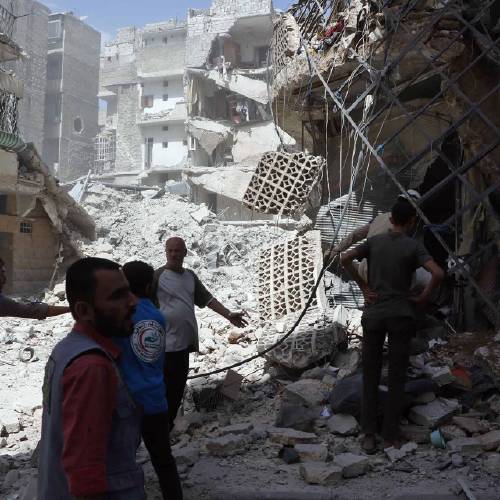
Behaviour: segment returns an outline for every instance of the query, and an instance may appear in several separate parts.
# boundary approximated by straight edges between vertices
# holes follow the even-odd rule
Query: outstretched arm
[[[370,224],[367,224],[357,228],[350,233],[337,245],[330,251],[326,251],[324,256],[325,260],[329,260],[341,253],[349,249],[350,247],[366,238],[367,238],[370,226]]]
[[[229,310],[215,298],[211,298],[213,299],[206,305],[211,309],[229,321],[235,326],[239,328],[243,328],[247,326],[249,322],[245,319],[246,311],[236,312],[232,312]]]
[[[70,308],[66,306],[51,306],[49,305],[47,309],[47,317],[52,317],[57,316],[68,313],[70,312]]]

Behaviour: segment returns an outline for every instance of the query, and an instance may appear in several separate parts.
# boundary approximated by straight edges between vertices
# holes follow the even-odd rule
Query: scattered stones
[[[184,447],[179,448],[173,447],[172,452],[175,458],[176,462],[178,466],[185,466],[190,467],[194,465],[199,460],[200,450],[199,445],[195,444],[191,444],[191,445]]]
[[[437,385],[441,387],[452,383],[455,381],[455,377],[453,376],[449,367],[448,366],[436,367],[430,365],[426,365],[424,369],[424,373],[426,373],[431,376],[431,378]]]
[[[253,429],[253,424],[249,423],[245,423],[243,424],[236,424],[221,428],[219,432],[220,432],[221,436],[223,436],[229,434],[236,434],[234,435],[243,434],[249,434]]]
[[[309,484],[316,484],[326,486],[332,486],[339,482],[342,478],[342,467],[330,464],[326,464],[321,462],[310,462],[301,464],[300,469],[301,477]]]
[[[324,368],[318,367],[314,367],[314,368],[307,370],[301,374],[301,379],[311,379],[322,380],[325,374],[326,374],[326,370]]]
[[[478,419],[462,416],[455,416],[452,420],[453,423],[468,433],[473,434],[484,433],[488,431],[488,427]]]
[[[408,417],[413,423],[431,428],[433,428],[449,420],[453,415],[459,411],[460,406],[457,400],[454,399],[439,398],[425,405],[419,405],[410,409]]]
[[[292,445],[304,443],[313,443],[317,438],[316,434],[299,431],[292,429],[287,428],[269,427],[268,430],[269,439],[275,443],[279,443],[285,445]]]
[[[4,490],[6,490],[10,489],[12,485],[16,483],[20,478],[21,476],[19,471],[17,470],[10,470],[6,475],[5,480],[4,478],[3,486]]]
[[[491,474],[495,476],[500,476],[500,453],[492,453],[487,455],[483,463],[484,468]]]
[[[387,448],[384,450],[387,456],[393,463],[405,457],[409,454],[414,452],[418,447],[417,443],[410,442],[405,444],[398,449],[393,447]]]
[[[0,409],[0,435],[3,436],[20,432],[21,428],[18,413],[12,410],[6,409]]]
[[[294,383],[287,385],[284,392],[284,398],[287,402],[297,404],[302,404],[310,407],[319,406],[326,398],[323,384],[320,381],[312,379],[302,379]]]
[[[361,362],[361,357],[359,351],[355,349],[352,349],[346,352],[341,352],[337,353],[334,359],[332,364],[339,369],[337,376],[338,379],[342,379],[355,373],[357,370]]]
[[[470,437],[466,437],[464,438],[456,438],[448,442],[447,445],[448,449],[453,453],[459,453],[462,455],[472,456],[474,457],[479,455],[483,450],[482,444],[479,439]]]
[[[279,457],[282,458],[285,463],[288,464],[298,463],[300,460],[300,456],[297,450],[294,448],[290,446],[284,446],[280,451],[279,453]]]
[[[296,444],[295,448],[302,462],[324,462],[327,458],[328,453],[328,449],[325,445],[321,444]]]
[[[369,465],[369,460],[366,456],[356,455],[352,453],[341,453],[343,454],[336,455],[333,460],[333,463],[338,466],[342,468],[342,474],[344,478],[351,478],[359,476],[364,474],[367,472]]]
[[[53,290],[53,294],[58,298],[61,300],[65,300],[66,296],[65,283],[59,283],[57,284],[56,284]]]
[[[250,438],[246,436],[230,434],[224,436],[207,440],[206,445],[207,451],[214,456],[225,457],[244,453],[247,449],[250,442]]]
[[[466,433],[456,425],[446,425],[440,427],[441,432],[445,440],[448,441],[453,440],[451,439],[466,437]]]
[[[435,400],[436,396],[434,392],[426,392],[416,396],[413,400],[414,405],[421,405],[429,403]]]
[[[202,414],[197,412],[193,412],[188,414],[177,417],[175,421],[174,431],[175,431],[181,434],[188,433],[194,429],[198,428],[202,426],[204,421]]]
[[[344,414],[335,414],[328,420],[327,424],[329,429],[332,433],[344,436],[348,436],[357,434],[358,429],[358,425],[357,421],[353,416]]]
[[[500,445],[500,430],[495,430],[482,435],[478,438],[484,450],[489,451],[496,450]]]
[[[314,427],[314,422],[319,416],[320,411],[318,407],[310,408],[302,404],[294,404],[283,401],[279,411],[275,423],[277,427],[282,427],[291,428],[302,431],[312,431]]]
[[[461,454],[457,453],[453,453],[451,456],[451,461],[453,466],[456,468],[462,467],[464,464],[464,460]]]
[[[430,439],[430,433],[428,428],[423,426],[413,425],[405,425],[400,428],[402,436],[407,440],[414,442],[418,444],[424,444],[429,443]]]

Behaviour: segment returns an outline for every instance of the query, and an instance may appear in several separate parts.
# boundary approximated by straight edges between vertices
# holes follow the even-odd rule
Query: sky
[[[185,19],[188,8],[208,8],[212,0],[141,0],[137,1],[127,0],[39,0],[54,12],[73,11],[76,16],[81,17],[86,16],[86,22],[102,33],[103,43],[113,38],[117,28],[134,25],[140,27],[147,23],[156,22],[173,18]],[[273,0],[276,8],[285,9],[291,4],[292,0]]]

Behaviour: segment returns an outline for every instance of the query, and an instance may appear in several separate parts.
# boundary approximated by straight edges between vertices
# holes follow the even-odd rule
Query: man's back
[[[409,299],[413,271],[431,259],[424,247],[417,241],[400,232],[391,232],[384,234],[380,234],[370,238],[360,246],[360,256],[368,260],[368,285],[378,295],[375,303],[366,306],[365,316],[375,317],[396,316],[415,316],[415,310]]]

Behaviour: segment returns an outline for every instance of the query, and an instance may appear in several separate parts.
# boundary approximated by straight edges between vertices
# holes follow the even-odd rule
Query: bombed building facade
[[[164,22],[149,24],[142,29],[124,28],[118,31],[117,39],[105,45],[101,59],[100,96],[107,104],[106,115],[97,140],[96,170],[101,173],[114,172],[118,178],[125,179],[140,176],[145,183],[160,184],[172,179],[180,179],[182,170],[186,162],[188,149],[185,131],[186,111],[183,82],[186,29],[185,23],[173,20]]]
[[[23,294],[43,290],[53,279],[55,270],[65,256],[75,255],[75,250],[72,245],[71,231],[75,230],[92,239],[95,227],[93,222],[83,209],[74,202],[58,185],[41,158],[34,144],[24,142],[20,128],[20,111],[22,107],[22,101],[33,80],[28,78],[28,88],[24,88],[24,81],[17,75],[26,75],[26,72],[18,71],[15,76],[9,72],[2,71],[1,75],[0,92],[1,98],[0,111],[0,257],[5,263],[8,272],[5,292]],[[21,64],[22,49],[6,34],[8,32],[3,25],[0,43],[0,62],[14,65]],[[7,21],[4,13],[2,20]]]

